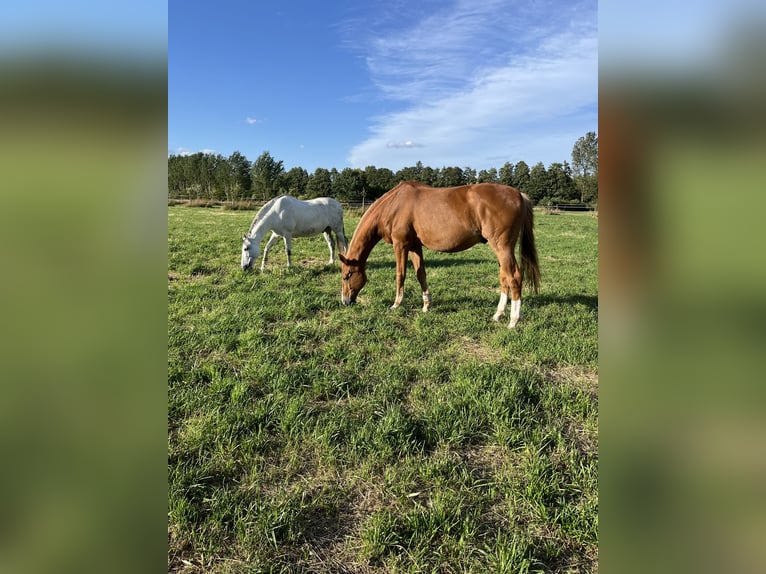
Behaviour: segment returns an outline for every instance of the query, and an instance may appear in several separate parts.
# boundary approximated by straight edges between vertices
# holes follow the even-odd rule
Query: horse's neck
[[[363,217],[353,238],[352,244],[349,248],[347,257],[351,259],[356,259],[362,262],[366,262],[372,250],[382,238],[381,234],[379,233],[378,222],[379,215],[375,209],[374,213],[371,208]]]
[[[262,239],[263,235],[269,231],[272,227],[273,211],[269,210],[265,213],[259,213],[254,220],[251,225],[248,235],[252,238]]]

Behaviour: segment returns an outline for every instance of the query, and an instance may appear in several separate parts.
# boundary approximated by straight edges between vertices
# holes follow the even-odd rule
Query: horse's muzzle
[[[355,298],[350,297],[352,296],[347,296],[342,294],[341,296],[342,304],[346,306],[351,305],[356,303]]]

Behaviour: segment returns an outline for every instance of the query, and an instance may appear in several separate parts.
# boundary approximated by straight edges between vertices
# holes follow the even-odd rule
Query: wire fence
[[[218,208],[225,210],[237,210],[258,211],[267,201],[260,200],[236,200],[232,201],[208,199],[190,199],[168,198],[168,206],[178,205],[191,207]],[[546,205],[539,205],[534,208],[550,213],[569,212],[598,212],[597,206],[583,203],[570,204],[566,203],[553,203]],[[374,201],[340,201],[344,211],[354,211],[360,214],[365,212]]]
[[[196,198],[197,199],[168,198],[168,206],[172,206],[177,205],[191,207],[197,207],[220,208],[226,210],[258,210],[270,200],[223,200]],[[374,202],[370,201],[356,201],[346,202],[342,201],[340,202],[344,210],[355,210],[364,211]]]

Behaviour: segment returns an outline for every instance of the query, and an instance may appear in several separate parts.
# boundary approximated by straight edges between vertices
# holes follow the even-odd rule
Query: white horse
[[[284,240],[288,268],[291,264],[291,245],[293,237],[304,237],[323,233],[330,250],[330,265],[335,263],[335,242],[331,232],[334,232],[342,252],[346,252],[348,244],[344,231],[342,206],[334,199],[325,197],[304,201],[285,195],[268,201],[259,211],[251,224],[248,234],[242,237],[241,268],[246,271],[251,268],[254,260],[258,258],[262,239],[269,230],[273,232],[264,249],[261,271],[265,268],[268,253],[274,243],[280,238]]]

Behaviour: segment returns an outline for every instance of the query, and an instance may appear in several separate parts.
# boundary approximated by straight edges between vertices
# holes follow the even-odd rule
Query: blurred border
[[[23,6],[8,6],[4,14],[0,80],[0,156],[2,204],[0,211],[1,312],[3,322],[0,358],[3,396],[0,402],[0,451],[5,472],[0,474],[0,572],[135,572],[162,569],[166,560],[166,241],[167,9],[143,2],[107,10],[96,2],[75,2],[64,6],[34,1]]]
[[[761,493],[766,480],[764,397],[762,366],[766,319],[766,272],[760,260],[766,185],[763,159],[766,155],[766,21],[763,7],[749,3],[663,5],[655,2],[639,6],[620,2],[603,6],[600,51],[599,141],[600,145],[600,568],[607,572],[761,572],[766,570],[766,503]],[[642,22],[656,22],[654,29],[641,26]]]
[[[604,3],[600,15],[600,359],[600,567],[607,572],[759,572],[766,569],[766,517],[762,355],[764,344],[766,273],[760,260],[766,142],[765,15],[757,3],[662,4],[654,1],[636,6],[626,2]],[[69,5],[61,23],[45,3],[31,2],[25,18],[15,19],[10,6],[4,26],[29,26],[29,34],[5,34],[0,67],[0,165],[3,175],[0,233],[3,399],[0,403],[0,450],[4,464],[0,502],[0,572],[145,571],[166,562],[166,237],[167,13],[143,2],[109,13],[91,1]]]

